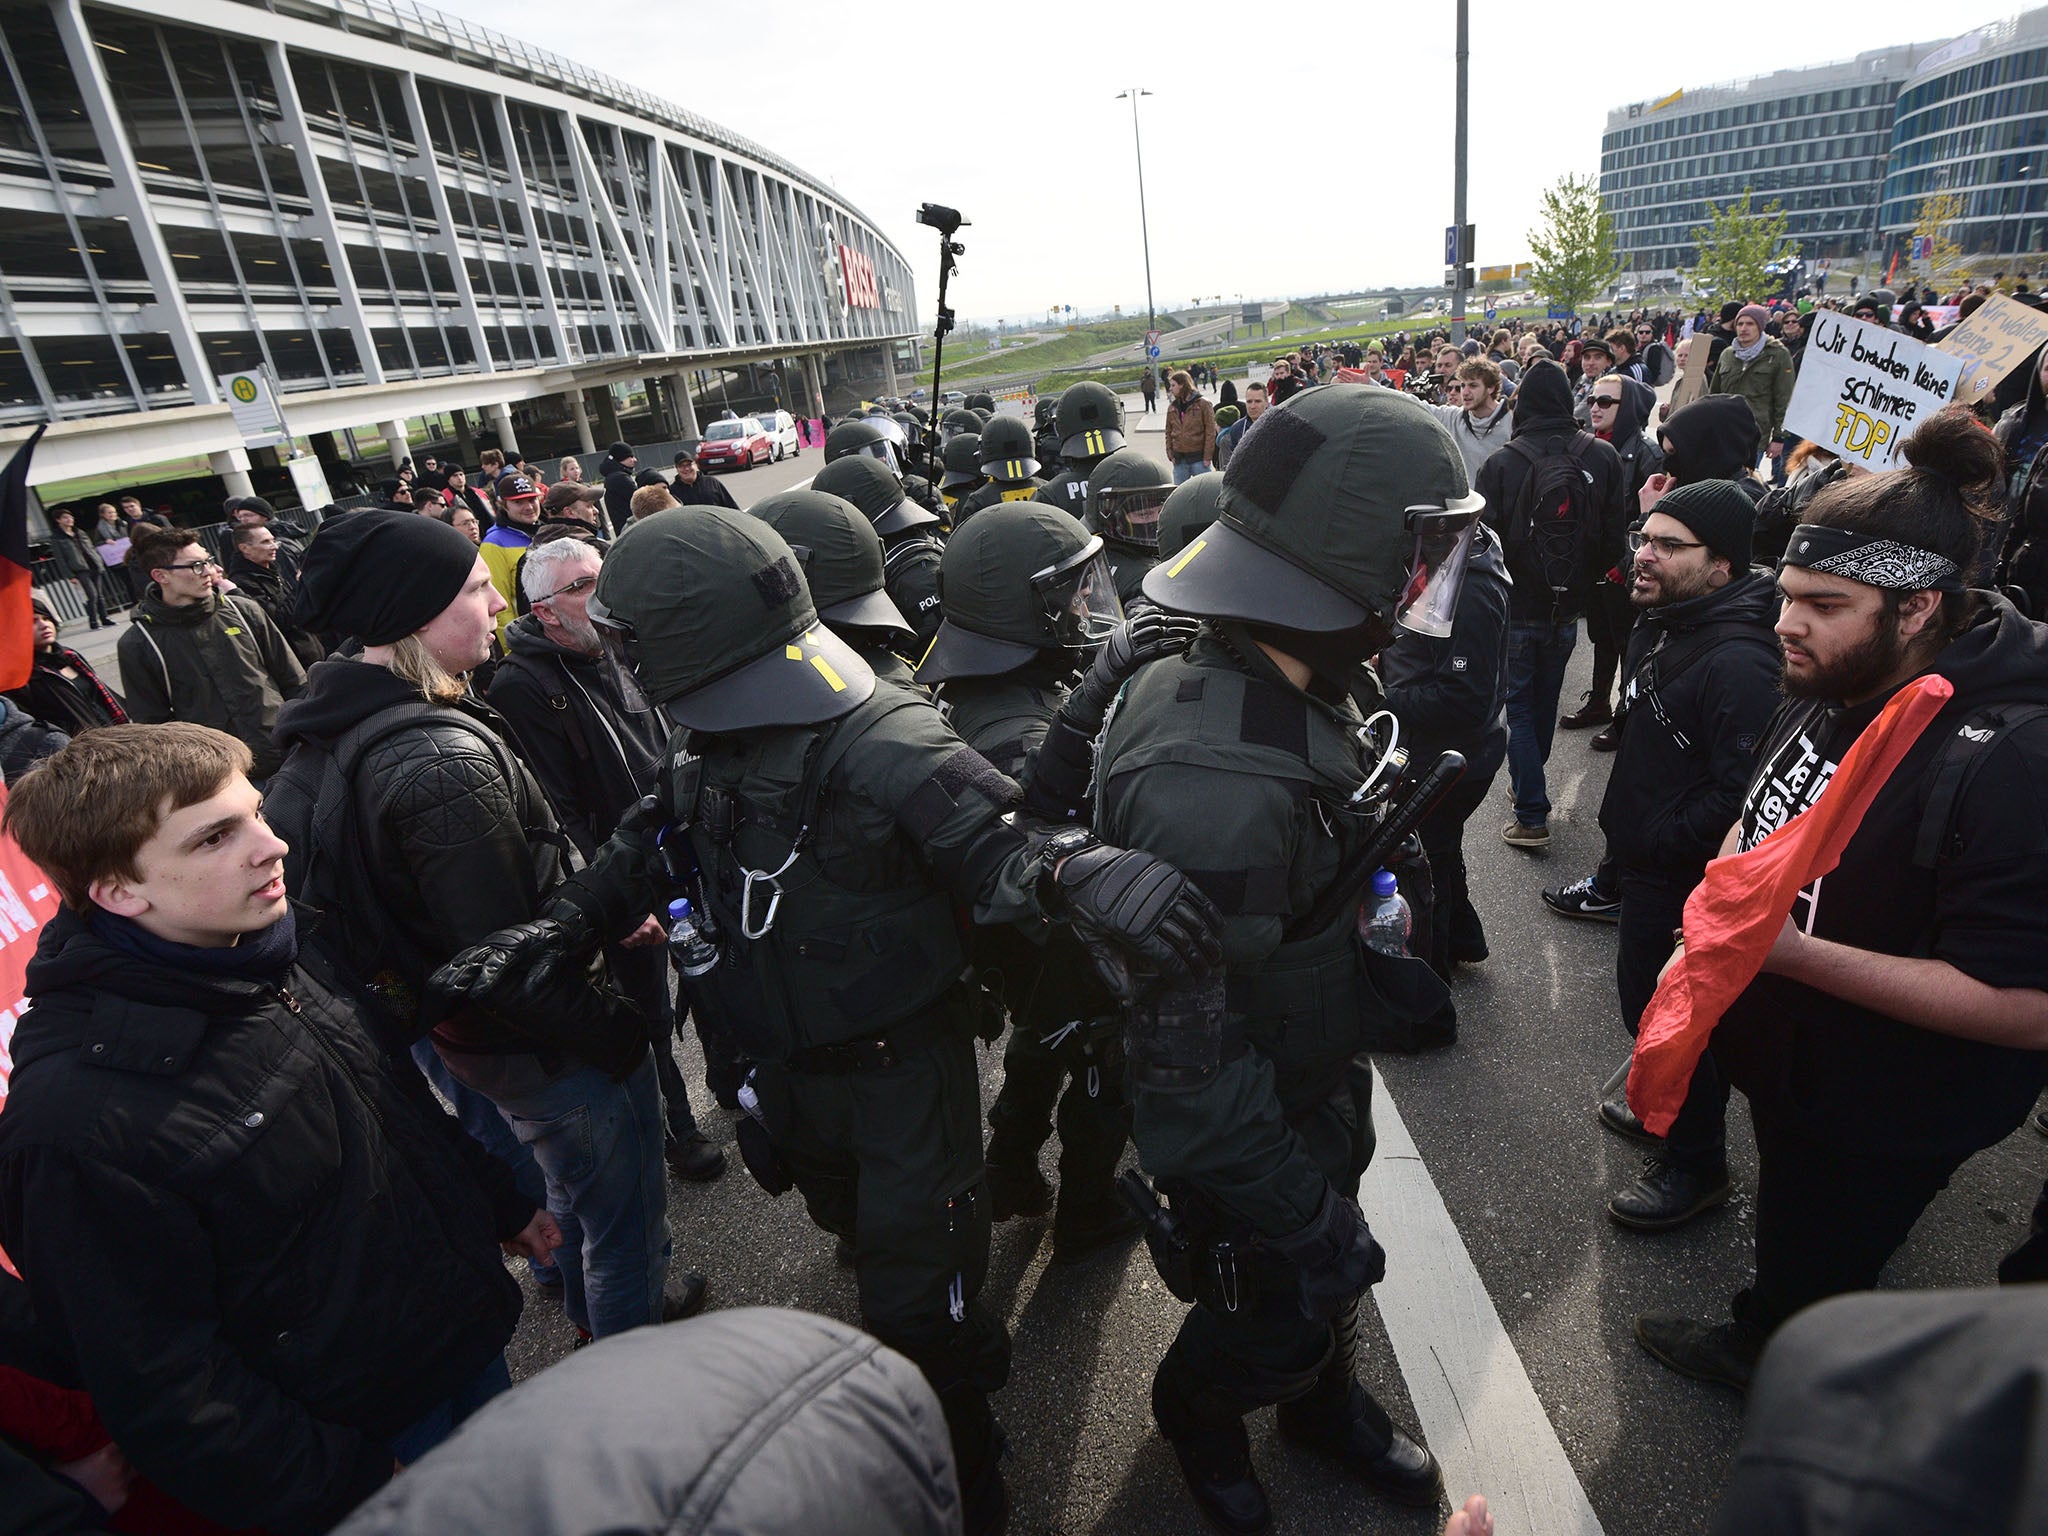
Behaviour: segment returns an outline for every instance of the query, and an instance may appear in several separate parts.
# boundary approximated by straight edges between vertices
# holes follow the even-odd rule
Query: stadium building
[[[341,474],[351,461],[446,437],[469,463],[479,442],[515,449],[523,423],[565,432],[586,452],[620,436],[620,411],[637,412],[642,434],[694,437],[701,391],[750,382],[799,415],[817,414],[825,389],[844,375],[890,389],[916,332],[915,285],[900,253],[827,185],[765,149],[677,106],[539,49],[399,0],[0,0],[0,459],[38,423],[50,423],[31,476],[40,487],[198,476],[214,495],[280,487],[291,448]],[[255,373],[282,409],[291,443],[251,451],[230,407]]]

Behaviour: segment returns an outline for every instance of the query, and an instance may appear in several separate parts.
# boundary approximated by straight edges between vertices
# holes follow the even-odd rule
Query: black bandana
[[[1886,590],[1962,592],[1965,584],[1956,564],[1944,556],[1922,548],[1879,536],[1831,526],[1801,524],[1793,530],[1781,564],[1814,569]]]

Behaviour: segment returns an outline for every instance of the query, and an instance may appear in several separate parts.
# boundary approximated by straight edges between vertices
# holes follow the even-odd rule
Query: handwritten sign
[[[1955,397],[1973,406],[1992,392],[2004,377],[2048,340],[2048,316],[2001,294],[1994,295],[1939,344],[1939,349],[1962,360],[1963,367]]]
[[[1696,334],[1687,350],[1685,364],[1674,385],[1669,401],[1670,411],[1676,411],[1706,393],[1711,346],[1708,337],[1703,334]]]
[[[1892,469],[1898,451],[1919,426],[1955,398],[1962,360],[1890,330],[1833,313],[1815,315],[1801,369],[1784,422],[1786,432],[1812,440],[1844,460],[1872,470]]]

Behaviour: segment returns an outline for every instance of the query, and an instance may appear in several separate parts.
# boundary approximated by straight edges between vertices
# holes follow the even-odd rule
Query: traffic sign
[[[1145,334],[1145,344],[1150,349],[1157,349],[1161,338],[1162,332],[1156,329],[1150,329]]]
[[[1162,354],[1160,349],[1157,345],[1147,346],[1146,353],[1149,358],[1156,359]]]
[[[1460,258],[1459,230],[1455,224],[1444,229],[1444,263],[1448,266],[1454,267],[1459,264]]]
[[[1497,310],[1494,308],[1487,308],[1484,312],[1484,318],[1490,322],[1495,321],[1497,317]]]
[[[218,382],[230,407],[233,421],[242,434],[245,446],[255,448],[290,441],[279,405],[266,375],[258,370],[219,375]]]
[[[1572,317],[1573,312],[1570,306],[1553,305],[1548,307],[1547,318],[1552,319],[1567,319]]]

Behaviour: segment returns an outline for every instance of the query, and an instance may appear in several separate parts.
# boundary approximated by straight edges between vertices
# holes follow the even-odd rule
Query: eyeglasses
[[[224,569],[221,562],[211,557],[205,557],[195,561],[158,567],[162,569],[176,571],[200,571]]]
[[[559,597],[570,596],[590,589],[599,577],[594,573],[573,581],[553,592],[532,600],[533,603],[550,602]]]
[[[1663,536],[1653,536],[1633,530],[1626,536],[1627,547],[1632,555],[1640,552],[1647,546],[1653,549],[1659,559],[1673,559],[1685,550],[1707,547],[1699,541],[1685,541]]]
[[[1591,405],[1596,407],[1611,408],[1618,407],[1620,401],[1619,397],[1593,395],[1589,397]]]

